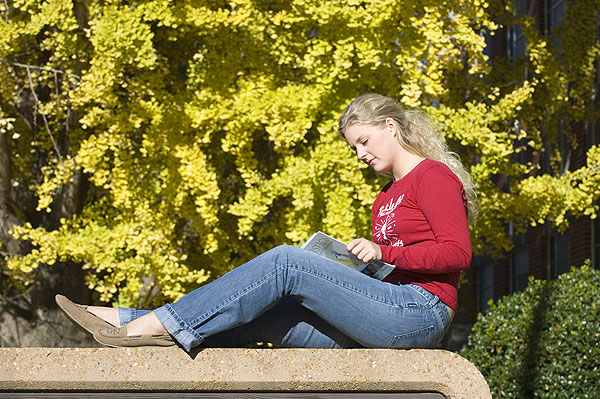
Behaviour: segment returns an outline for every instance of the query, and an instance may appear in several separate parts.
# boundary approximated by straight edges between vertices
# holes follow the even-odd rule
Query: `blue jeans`
[[[232,270],[220,278],[189,293],[176,302],[153,310],[171,336],[187,351],[196,346],[215,347],[241,347],[254,342],[270,342],[277,346],[319,348],[346,348],[359,347],[382,348],[415,348],[434,347],[440,342],[450,323],[450,317],[445,304],[436,296],[421,287],[411,284],[403,285],[383,282],[310,252],[293,246],[279,246]],[[121,325],[149,312],[120,307]]]

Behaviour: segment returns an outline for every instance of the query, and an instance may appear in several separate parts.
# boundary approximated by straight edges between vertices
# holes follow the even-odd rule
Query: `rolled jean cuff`
[[[196,332],[176,314],[170,304],[167,304],[158,308],[153,311],[161,323],[167,331],[185,350],[189,352],[193,346],[197,346],[204,341],[204,338]]]
[[[120,326],[122,326],[132,321],[136,318],[137,318],[137,313],[135,309],[133,308],[124,308],[120,307],[119,306],[118,311]]]

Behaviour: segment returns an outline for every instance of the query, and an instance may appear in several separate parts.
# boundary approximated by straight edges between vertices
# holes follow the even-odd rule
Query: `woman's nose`
[[[366,151],[363,149],[361,149],[357,148],[356,153],[357,157],[359,160],[363,160],[364,159],[366,155]]]

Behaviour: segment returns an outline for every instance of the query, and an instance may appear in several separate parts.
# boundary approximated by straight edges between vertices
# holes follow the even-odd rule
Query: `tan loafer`
[[[55,297],[56,302],[60,308],[66,315],[69,319],[89,334],[93,335],[96,330],[114,328],[114,326],[103,319],[91,313],[87,310],[87,306],[77,304],[71,301],[65,296],[57,294]]]
[[[127,327],[126,325],[120,328],[101,329],[95,332],[93,336],[96,341],[104,345],[111,347],[129,347],[152,346],[161,346],[166,347],[171,346],[175,346],[176,344],[172,337],[168,334],[149,334],[143,335],[127,336]]]

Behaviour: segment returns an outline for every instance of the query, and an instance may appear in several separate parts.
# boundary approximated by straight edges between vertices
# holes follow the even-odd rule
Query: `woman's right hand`
[[[371,260],[376,259],[380,260],[382,256],[381,250],[378,244],[364,238],[358,238],[351,241],[347,246],[347,250],[355,255],[361,260],[366,263],[370,262]]]

